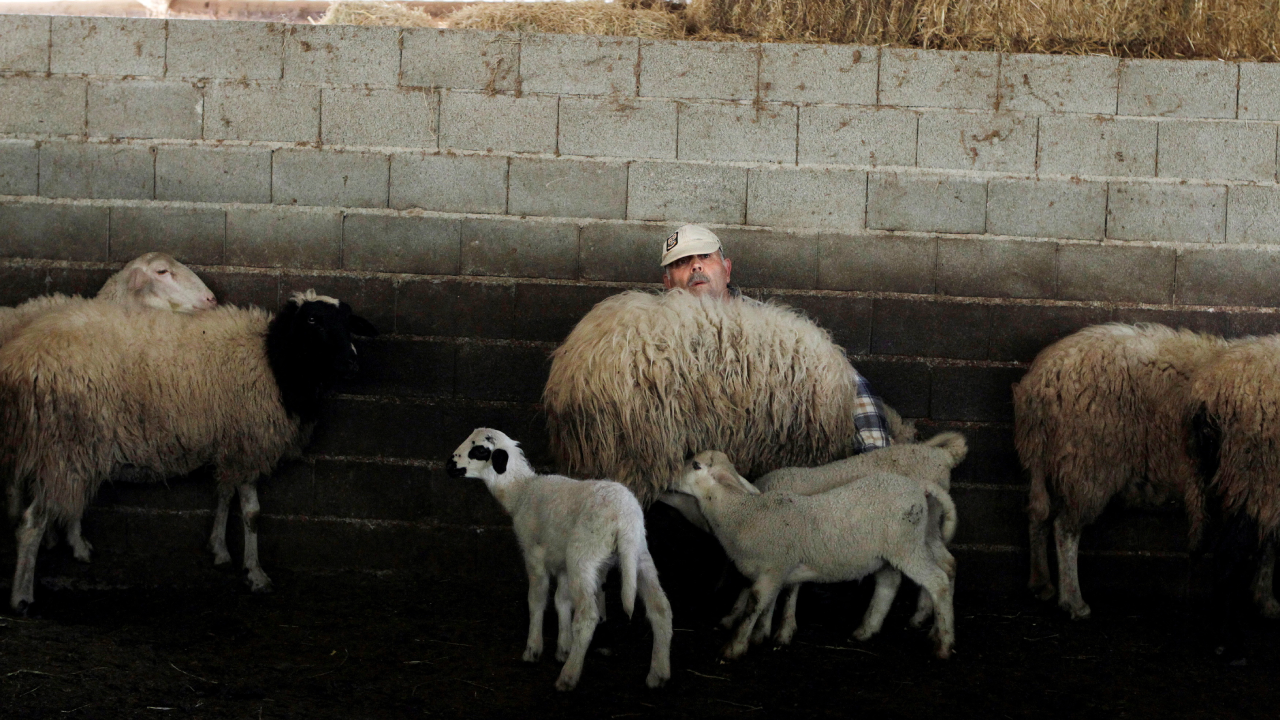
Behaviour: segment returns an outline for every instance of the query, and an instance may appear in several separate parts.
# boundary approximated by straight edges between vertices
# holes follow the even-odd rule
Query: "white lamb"
[[[671,610],[646,543],[642,508],[632,493],[621,484],[605,480],[578,481],[559,475],[536,475],[517,443],[496,429],[478,428],[458,447],[447,466],[448,476],[480,478],[512,517],[515,533],[522,549],[530,582],[528,596],[530,623],[524,661],[537,662],[543,649],[542,628],[550,575],[556,576],[555,602],[558,618],[557,659],[565,661],[555,686],[558,691],[572,690],[578,683],[586,653],[601,614],[603,596],[600,587],[605,574],[616,562],[621,568],[623,609],[631,617],[638,588],[654,635],[650,668],[645,684],[660,687],[670,678],[670,645],[673,633]]]
[[[953,533],[957,514],[949,495],[939,487],[890,473],[880,473],[811,497],[782,492],[754,495],[744,491],[733,467],[722,452],[703,452],[690,460],[674,486],[680,492],[693,496],[734,565],[754,583],[746,615],[723,655],[733,660],[747,651],[749,637],[763,611],[772,607],[781,588],[803,582],[836,582],[857,580],[875,572],[878,584],[891,585],[899,573],[905,574],[932,596],[935,622],[932,632],[938,658],[949,658],[954,641],[953,586],[944,564],[931,550],[928,535],[930,499],[937,501],[942,511],[942,535]]]

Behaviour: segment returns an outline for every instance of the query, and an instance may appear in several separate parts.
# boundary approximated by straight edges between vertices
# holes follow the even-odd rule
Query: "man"
[[[725,256],[722,244],[712,231],[702,225],[686,224],[665,240],[660,262],[663,272],[663,283],[668,290],[678,288],[683,289],[695,295],[712,297],[723,300],[736,300],[742,297],[740,291],[731,284],[732,260]],[[887,425],[880,401],[872,392],[867,381],[854,370],[854,376],[857,388],[854,419],[857,431],[858,453],[889,446]]]

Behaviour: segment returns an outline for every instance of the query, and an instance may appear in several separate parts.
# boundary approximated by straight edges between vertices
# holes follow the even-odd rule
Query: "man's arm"
[[[854,369],[854,376],[856,387],[854,418],[858,444],[857,451],[859,453],[890,446],[890,440],[886,420],[879,398],[872,393],[868,382]]]

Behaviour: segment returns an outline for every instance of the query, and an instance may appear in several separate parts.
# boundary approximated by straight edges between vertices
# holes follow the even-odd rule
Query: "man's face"
[[[682,288],[696,295],[708,295],[722,299],[728,296],[728,287],[731,277],[732,261],[719,251],[713,253],[686,256],[667,265],[664,274],[664,285],[667,289]]]

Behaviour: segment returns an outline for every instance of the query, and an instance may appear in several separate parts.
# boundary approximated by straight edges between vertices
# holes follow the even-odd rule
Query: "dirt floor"
[[[559,670],[549,651],[537,665],[520,662],[526,627],[523,585],[477,585],[398,575],[292,573],[275,570],[276,593],[256,597],[240,590],[233,575],[210,572],[213,580],[200,587],[86,589],[45,583],[37,588],[41,618],[0,617],[0,718],[213,718],[580,717],[584,718],[837,716],[959,718],[1277,717],[1280,624],[1257,622],[1250,637],[1248,667],[1224,667],[1209,653],[1193,613],[1175,603],[1156,608],[1120,599],[1096,606],[1093,620],[1072,623],[1053,607],[1020,596],[975,608],[957,593],[958,652],[949,662],[933,659],[925,633],[904,627],[915,595],[906,585],[881,635],[866,644],[848,640],[866,603],[868,588],[850,585],[808,589],[801,597],[798,640],[788,648],[755,647],[739,662],[722,663],[717,655],[728,634],[713,623],[732,598],[733,588],[723,588],[713,602],[693,602],[694,590],[669,587],[676,613],[672,681],[661,691],[644,688],[650,638],[644,620],[627,621],[611,597],[610,618],[599,630],[578,691],[561,695],[551,687]],[[554,639],[554,612],[548,612],[549,637]]]

